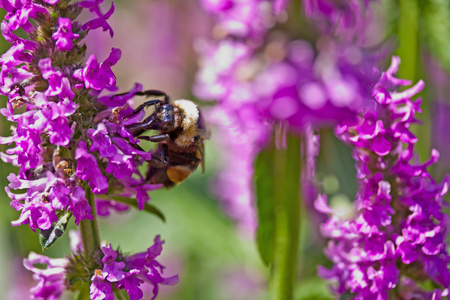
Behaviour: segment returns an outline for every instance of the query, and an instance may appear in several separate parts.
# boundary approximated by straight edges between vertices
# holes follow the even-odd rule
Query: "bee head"
[[[175,127],[175,116],[173,106],[170,104],[163,104],[158,110],[158,117],[160,122],[159,126],[161,130],[168,131],[173,130]]]

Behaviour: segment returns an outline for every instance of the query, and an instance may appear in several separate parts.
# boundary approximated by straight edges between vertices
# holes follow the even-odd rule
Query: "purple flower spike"
[[[334,264],[330,271],[320,267],[319,272],[322,277],[337,281],[336,294],[352,293],[355,299],[375,299],[404,298],[411,288],[401,282],[408,281],[430,281],[444,288],[435,293],[431,293],[423,299],[432,299],[448,293],[447,288],[450,284],[450,273],[447,268],[449,257],[446,247],[449,217],[442,212],[444,195],[448,192],[448,178],[444,179],[443,183],[437,184],[426,170],[427,166],[437,161],[438,151],[433,151],[430,161],[420,165],[410,163],[413,157],[416,139],[409,130],[411,124],[416,123],[415,113],[419,111],[419,103],[410,99],[424,86],[422,81],[411,88],[399,93],[389,91],[395,86],[408,84],[410,82],[394,78],[395,72],[398,68],[399,58],[393,58],[391,66],[380,78],[373,91],[377,106],[361,114],[356,123],[339,127],[337,131],[343,140],[353,145],[359,182],[359,190],[355,201],[356,217],[352,220],[340,220],[326,204],[323,198],[319,198],[316,204],[321,211],[331,215],[322,228],[323,235],[331,239],[325,253]],[[417,294],[426,295],[417,287],[413,288]]]
[[[56,39],[56,44],[57,48],[61,51],[68,51],[72,49],[73,48],[73,44],[72,40],[78,38],[80,34],[76,34],[72,33],[72,23],[70,19],[60,17],[58,20],[58,25],[59,25],[58,29],[54,34],[53,32],[52,37],[55,41]]]

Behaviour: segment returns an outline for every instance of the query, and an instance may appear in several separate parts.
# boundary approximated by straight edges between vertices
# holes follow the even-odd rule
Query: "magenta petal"
[[[391,145],[382,135],[378,135],[378,136],[374,138],[371,149],[373,151],[378,155],[383,156],[388,155],[391,150]]]

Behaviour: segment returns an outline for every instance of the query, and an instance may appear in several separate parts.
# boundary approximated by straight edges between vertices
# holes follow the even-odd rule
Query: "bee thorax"
[[[196,104],[189,100],[177,100],[172,104],[179,108],[182,115],[182,122],[181,126],[183,129],[182,133],[175,140],[176,144],[181,147],[186,147],[190,145],[194,142],[194,139],[197,134],[199,115],[199,110]]]

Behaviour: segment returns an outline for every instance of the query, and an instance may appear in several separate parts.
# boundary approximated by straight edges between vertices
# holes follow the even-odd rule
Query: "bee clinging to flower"
[[[147,101],[135,109],[129,118],[135,115],[144,109],[150,106],[155,106],[155,111],[141,122],[128,125],[127,129],[137,138],[154,142],[158,144],[152,155],[146,177],[147,182],[154,184],[162,184],[166,187],[171,187],[183,181],[201,165],[204,172],[204,140],[208,138],[204,119],[198,106],[192,101],[183,99],[171,102],[167,94],[161,91],[155,90],[149,90],[136,93],[137,96],[155,97],[159,97],[163,99],[154,99]],[[156,135],[148,136],[141,135],[148,130],[155,130],[160,132]]]

